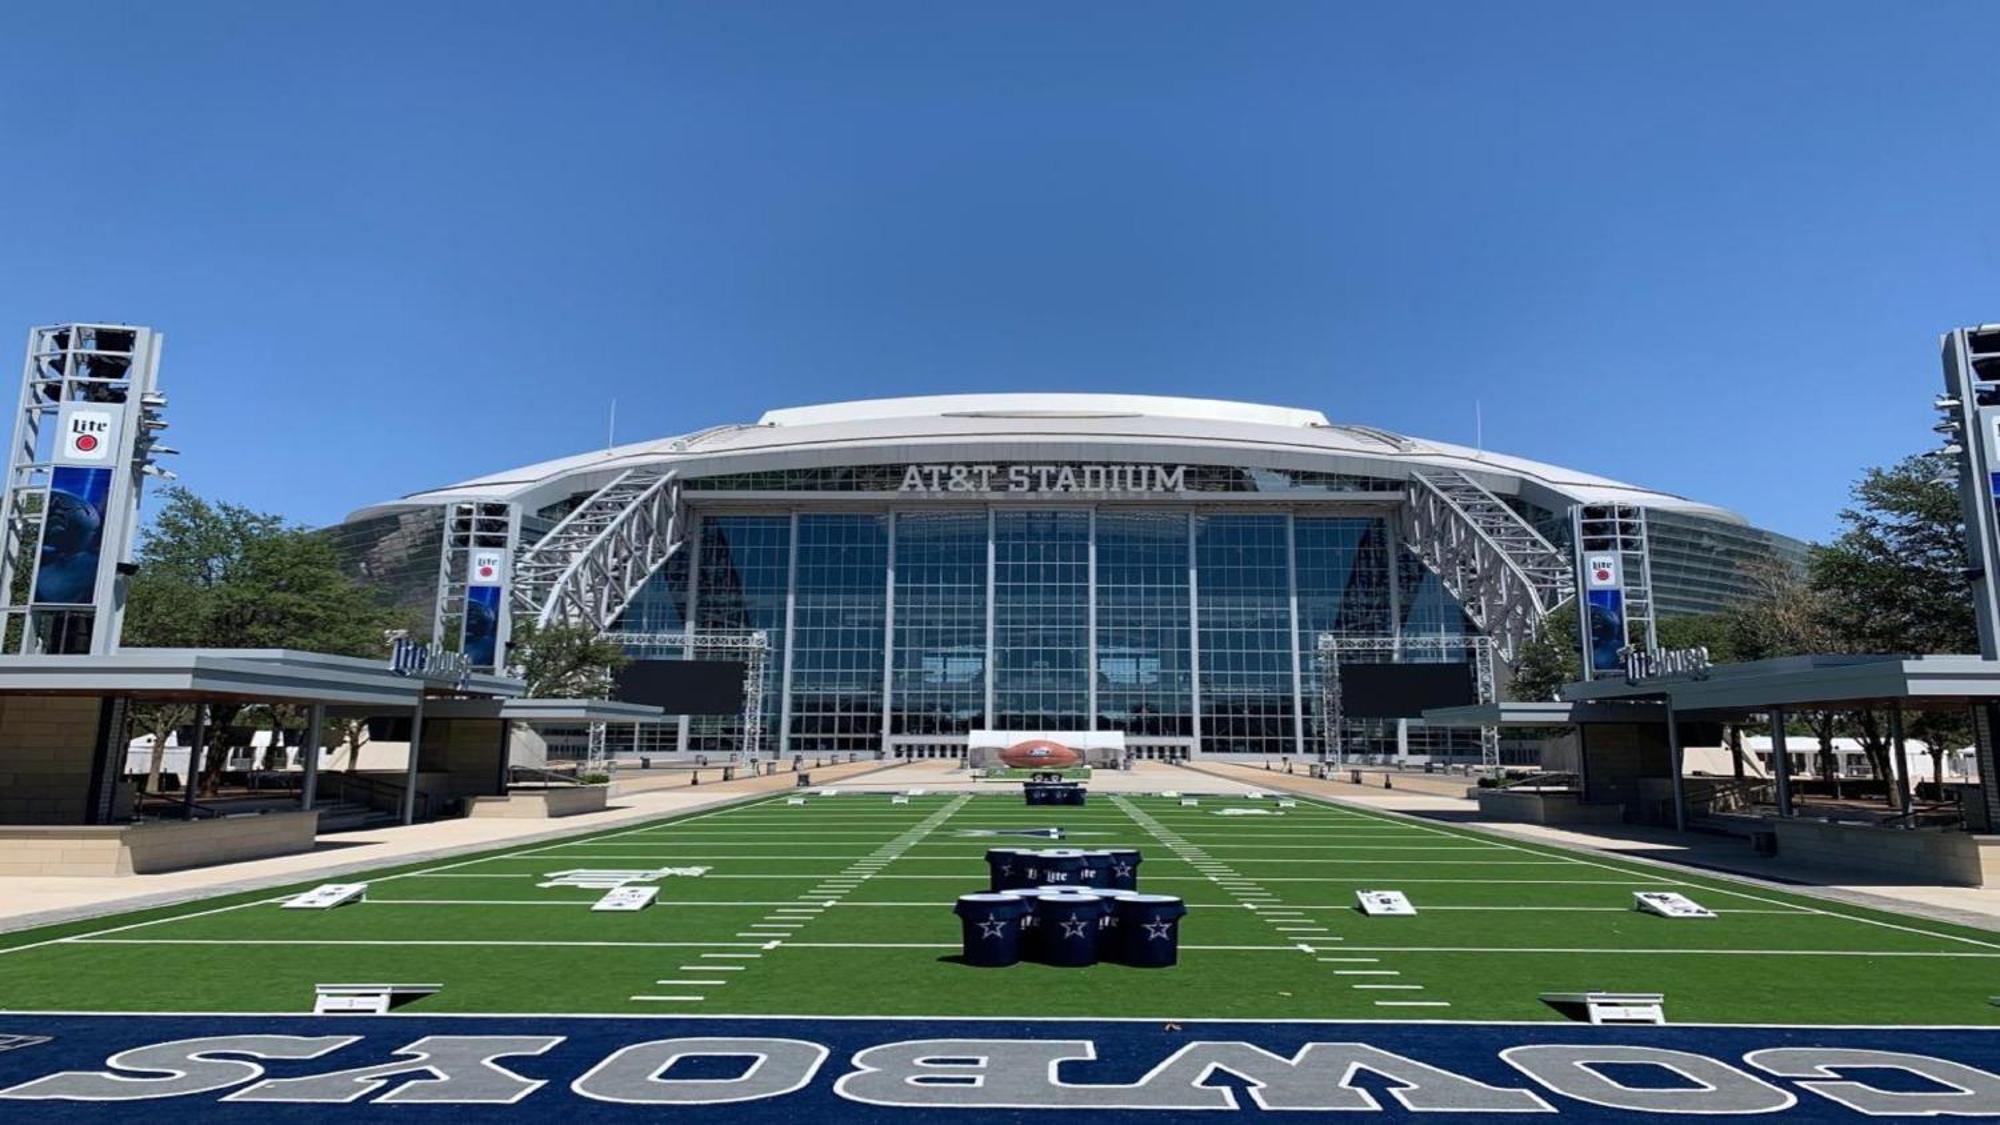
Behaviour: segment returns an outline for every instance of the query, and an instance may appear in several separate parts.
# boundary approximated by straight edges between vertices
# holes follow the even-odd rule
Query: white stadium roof
[[[1004,393],[927,396],[854,401],[771,410],[754,424],[729,425],[547,461],[417,493],[358,511],[350,519],[383,514],[415,506],[474,500],[516,502],[532,510],[599,486],[634,465],[670,463],[688,477],[831,465],[1009,461],[1131,461],[1264,467],[1402,478],[1412,468],[1439,467],[1465,472],[1499,495],[1518,495],[1556,511],[1572,503],[1626,503],[1699,515],[1743,526],[1748,521],[1728,510],[1559,466],[1332,421],[1319,411],[1215,400],[1124,394]]]

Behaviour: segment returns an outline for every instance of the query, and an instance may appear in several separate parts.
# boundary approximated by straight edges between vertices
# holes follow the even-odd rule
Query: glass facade
[[[764,713],[765,748],[785,753],[869,752],[893,746],[953,744],[972,730],[1123,730],[1129,744],[1217,753],[1316,754],[1321,743],[1315,649],[1319,633],[1381,638],[1470,632],[1461,609],[1411,554],[1399,550],[1386,516],[1366,511],[1194,511],[1130,504],[1063,507],[972,506],[887,512],[714,513],[700,516],[691,555],[678,556],[650,581],[618,625],[627,632],[764,629],[772,644]],[[685,725],[688,749],[716,754],[737,748],[738,720],[700,717],[660,725],[645,748],[671,747]],[[1378,753],[1397,749],[1397,724],[1350,725],[1350,736]],[[1477,755],[1476,737],[1420,740],[1432,752]],[[678,649],[633,655],[674,656]]]

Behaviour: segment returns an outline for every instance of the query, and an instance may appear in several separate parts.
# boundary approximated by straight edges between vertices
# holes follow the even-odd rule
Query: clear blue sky
[[[1981,57],[2000,23],[1992,4],[963,4],[68,3],[13,7],[0,86],[0,342],[37,322],[111,318],[167,330],[164,373],[184,479],[199,491],[320,524],[377,499],[600,444],[614,396],[621,440],[666,435],[808,401],[930,392],[1051,388],[1205,395],[1318,407],[1336,418],[1469,443],[1480,399],[1487,445],[1721,503],[1787,533],[1824,535],[1858,470],[1928,446],[1939,331],[2000,317],[1994,248],[2000,94]]]

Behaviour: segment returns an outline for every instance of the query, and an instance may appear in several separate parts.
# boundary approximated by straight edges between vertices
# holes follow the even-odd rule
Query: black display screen
[[[614,672],[614,698],[620,701],[658,706],[670,715],[718,715],[739,714],[743,709],[745,665],[741,662],[700,660],[637,660]]]
[[[1420,718],[1424,710],[1478,704],[1472,665],[1464,662],[1442,663],[1343,663],[1339,670],[1343,713],[1348,719]]]

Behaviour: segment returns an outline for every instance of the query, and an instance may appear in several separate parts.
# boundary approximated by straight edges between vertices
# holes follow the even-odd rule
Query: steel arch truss
[[[1466,475],[1450,470],[1428,470],[1411,474],[1401,515],[1404,541],[1426,567],[1435,572],[1475,626],[1493,641],[1498,659],[1512,665],[1522,644],[1537,632],[1545,616],[1575,596],[1575,581],[1569,560],[1511,508]]]
[[[679,478],[674,471],[649,465],[625,471],[591,496],[515,560],[514,601],[517,612],[529,615],[542,627],[556,622],[585,624],[608,631],[655,571],[684,546],[690,524]]]

